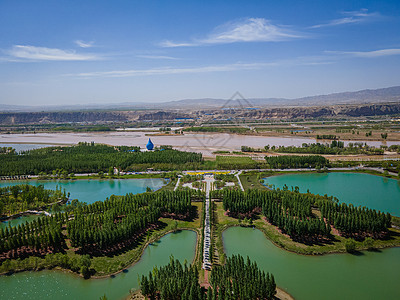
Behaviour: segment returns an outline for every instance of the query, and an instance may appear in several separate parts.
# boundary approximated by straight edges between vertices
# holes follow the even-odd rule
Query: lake
[[[93,279],[85,280],[77,275],[62,271],[46,270],[38,272],[25,272],[19,273],[9,276],[0,276],[0,299],[28,299],[32,300],[53,299],[92,299],[97,300],[105,294],[109,300],[118,299],[123,299],[129,295],[130,289],[136,289],[139,287],[138,280],[142,275],[148,275],[148,272],[152,270],[154,266],[162,266],[168,263],[171,255],[178,259],[183,263],[186,260],[189,264],[194,260],[197,234],[192,231],[185,230],[168,234],[156,242],[146,248],[139,262],[125,271],[116,275],[114,278],[109,277],[105,279]]]
[[[245,257],[249,256],[251,260],[256,261],[259,267],[267,272],[271,272],[275,276],[276,284],[292,295],[298,300],[313,300],[321,299],[328,300],[347,299],[351,300],[362,299],[376,299],[395,300],[400,299],[400,290],[398,282],[400,275],[400,248],[385,249],[378,252],[364,252],[360,255],[344,254],[333,254],[321,256],[303,256],[280,249],[267,239],[262,232],[256,229],[237,227],[232,227],[223,232],[223,243],[227,256],[239,254]]]
[[[297,186],[300,188],[300,192],[307,192],[307,188],[311,193],[338,197],[340,202],[351,203],[356,206],[364,206],[393,214],[400,217],[400,181],[395,179],[391,179],[379,176],[362,173],[330,172],[332,173],[308,173],[286,174],[264,178],[265,184],[273,184],[277,188],[281,188],[286,184],[289,188]]]
[[[86,202],[89,204],[98,201],[103,201],[112,194],[117,195],[124,195],[128,193],[136,194],[145,192],[147,187],[149,187],[153,190],[157,190],[165,185],[162,178],[147,178],[143,179],[87,179],[65,180],[24,180],[0,181],[0,187],[4,187],[9,185],[26,184],[36,185],[37,186],[42,184],[47,189],[55,189],[57,185],[63,189],[65,188],[67,193],[70,192],[70,199],[78,199],[79,201]]]

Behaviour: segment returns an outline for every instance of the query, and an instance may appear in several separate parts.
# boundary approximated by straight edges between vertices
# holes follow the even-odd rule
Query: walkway
[[[174,186],[174,191],[176,191],[179,186],[181,178],[179,175],[178,178],[175,188]]]
[[[235,175],[236,179],[237,177],[238,183],[242,191],[244,191],[244,189],[240,179],[240,174],[243,172],[241,171],[240,171],[236,174]]]
[[[206,270],[210,270],[211,268],[210,250],[211,242],[211,235],[210,212],[210,195],[211,185],[213,184],[214,180],[214,179],[213,175],[206,175],[204,176],[206,183],[206,193],[205,212],[204,233],[203,256],[203,264],[202,268]]]

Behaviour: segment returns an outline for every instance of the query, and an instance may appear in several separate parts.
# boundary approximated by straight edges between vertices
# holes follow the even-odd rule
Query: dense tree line
[[[157,267],[147,276],[142,276],[140,283],[142,294],[152,299],[185,299],[189,300],[200,299],[206,299],[204,291],[199,284],[199,276],[197,267],[193,265],[188,267],[187,264],[182,265],[178,260],[171,258],[168,265],[158,268]]]
[[[388,230],[391,226],[391,215],[388,213],[385,214],[379,211],[362,207],[354,207],[352,204],[348,205],[344,203],[339,204],[325,201],[319,204],[322,217],[325,219],[338,230],[348,236],[354,236],[363,238],[367,235],[378,236]]]
[[[30,222],[13,227],[0,228],[0,253],[6,252],[24,247],[32,249],[36,251],[42,250],[46,250],[50,247],[53,249],[59,249],[63,246],[64,238],[62,234],[62,224],[66,219],[66,215],[59,213],[50,217],[41,217]]]
[[[74,214],[74,219],[67,223],[67,230],[73,246],[84,248],[94,246],[100,249],[106,249],[111,246],[131,238],[148,228],[151,224],[155,224],[161,215],[182,218],[188,217],[191,206],[191,200],[193,196],[198,196],[203,197],[202,193],[189,190],[173,191],[162,191],[155,193],[146,193],[137,195],[129,194],[125,196],[112,196],[107,200],[103,202],[97,202],[87,206],[79,208]]]
[[[151,299],[182,300],[204,300],[239,299],[243,300],[262,299],[273,299],[276,292],[276,284],[273,275],[260,270],[255,262],[251,262],[248,257],[246,261],[239,255],[227,259],[226,265],[220,266],[215,266],[211,273],[210,282],[211,286],[207,290],[199,286],[199,274],[197,268],[193,265],[188,267],[187,264],[182,265],[178,260],[171,258],[169,264],[160,268],[156,268],[146,276],[142,276],[140,283],[140,287],[143,295]]]
[[[273,275],[260,270],[255,262],[251,262],[249,258],[245,261],[240,255],[229,257],[224,266],[215,266],[211,273],[210,282],[213,288],[210,292],[217,295],[216,299],[239,299],[243,300],[262,299],[274,299],[276,292],[276,284]],[[213,299],[214,295],[208,295],[209,299]]]
[[[114,246],[126,240],[132,244],[145,230],[156,223],[161,216],[179,218],[185,218],[189,216],[191,209],[191,200],[198,198],[205,199],[205,194],[199,191],[185,190],[181,191],[161,191],[153,193],[131,194],[124,196],[112,196],[104,202],[98,202],[88,205],[76,205],[73,210],[62,213],[57,213],[50,217],[42,217],[31,222],[23,224],[13,228],[0,229],[0,255],[11,250],[17,250],[27,246],[31,249],[47,251],[50,246],[52,250],[60,250],[65,243],[65,239],[70,239],[72,246],[84,251],[92,249],[103,250]],[[67,231],[66,236],[62,231],[66,225]]]
[[[200,127],[189,127],[184,129],[185,131],[198,132],[210,132],[229,133],[245,133],[249,131],[249,129],[248,128],[240,127],[214,127],[202,126]]]
[[[343,235],[362,239],[369,235],[378,238],[383,236],[391,226],[391,215],[363,207],[356,207],[344,203],[338,204],[336,199],[331,197],[316,195],[309,193],[302,193],[278,189],[269,191],[252,189],[244,192],[235,190],[224,190],[212,192],[212,197],[222,198],[224,210],[228,211],[229,215],[240,219],[245,218],[256,218],[260,211],[269,223],[278,227],[284,233],[288,234],[292,239],[303,242],[309,243],[322,238],[330,237],[331,233],[331,225]],[[316,216],[311,212],[313,207],[318,207],[321,212],[321,218]]]
[[[262,190],[252,189],[244,192],[235,190],[227,190],[223,192],[223,204],[224,210],[227,210],[229,215],[240,219],[245,218],[255,218],[257,214],[261,212],[271,224],[276,226],[293,239],[306,242],[310,242],[321,237],[329,237],[331,230],[330,226],[323,221],[312,214],[311,206],[321,197],[311,194],[304,194],[281,190],[264,191]]]
[[[296,168],[319,167],[324,167],[329,165],[329,161],[325,158],[321,156],[317,155],[304,156],[300,156],[282,155],[284,156],[269,157],[265,157],[267,164],[272,168]]]
[[[103,172],[107,172],[110,166],[122,169],[144,169],[150,166],[158,165],[163,166],[196,165],[203,161],[202,154],[168,149],[169,150],[163,150],[140,152],[137,147],[129,147],[123,146],[117,147],[99,144],[89,143],[79,143],[78,145],[69,147],[50,147],[26,151],[19,153],[9,153],[2,155],[2,162],[0,165],[0,176],[4,176],[30,174],[37,174],[41,172],[50,173],[54,170],[58,169],[62,169],[70,173]]]
[[[0,215],[5,214],[11,215],[19,212],[36,209],[46,205],[60,201],[64,201],[67,200],[67,196],[65,190],[61,190],[61,188],[56,187],[56,190],[52,190],[44,189],[44,185],[34,186],[25,184],[23,185],[8,186],[6,187],[0,188]]]
[[[331,144],[313,143],[308,144],[304,142],[301,147],[291,146],[279,146],[274,149],[275,152],[288,153],[298,153],[321,154],[342,154],[346,155],[351,154],[383,154],[384,150],[373,147],[359,143],[354,144],[350,143],[347,147],[344,146],[344,142],[340,141],[332,140]]]

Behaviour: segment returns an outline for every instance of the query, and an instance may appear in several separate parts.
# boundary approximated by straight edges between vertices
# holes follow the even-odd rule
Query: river
[[[274,146],[300,146],[304,143],[315,143],[317,140],[309,138],[293,137],[287,136],[277,137],[273,137],[253,135],[244,135],[221,133],[186,133],[183,135],[158,135],[150,136],[155,146],[166,145],[170,145],[177,149],[188,151],[200,152],[207,156],[211,156],[213,151],[223,150],[228,151],[239,151],[243,145],[256,148],[262,148],[267,145]],[[65,144],[76,144],[79,142],[90,142],[103,143],[113,145],[124,145],[145,147],[149,137],[149,132],[144,132],[114,131],[116,132],[98,133],[56,133],[0,134],[0,145],[15,144],[23,143],[32,145],[41,143],[50,145]],[[400,144],[398,141],[389,141],[385,142],[377,141],[358,141],[374,146]],[[351,142],[357,141],[345,141],[346,145]],[[318,142],[327,142],[319,140]]]

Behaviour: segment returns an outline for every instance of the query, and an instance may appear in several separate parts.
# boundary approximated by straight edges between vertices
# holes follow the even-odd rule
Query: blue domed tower
[[[147,150],[151,151],[152,149],[153,151],[154,145],[149,137],[149,140],[146,146]]]

